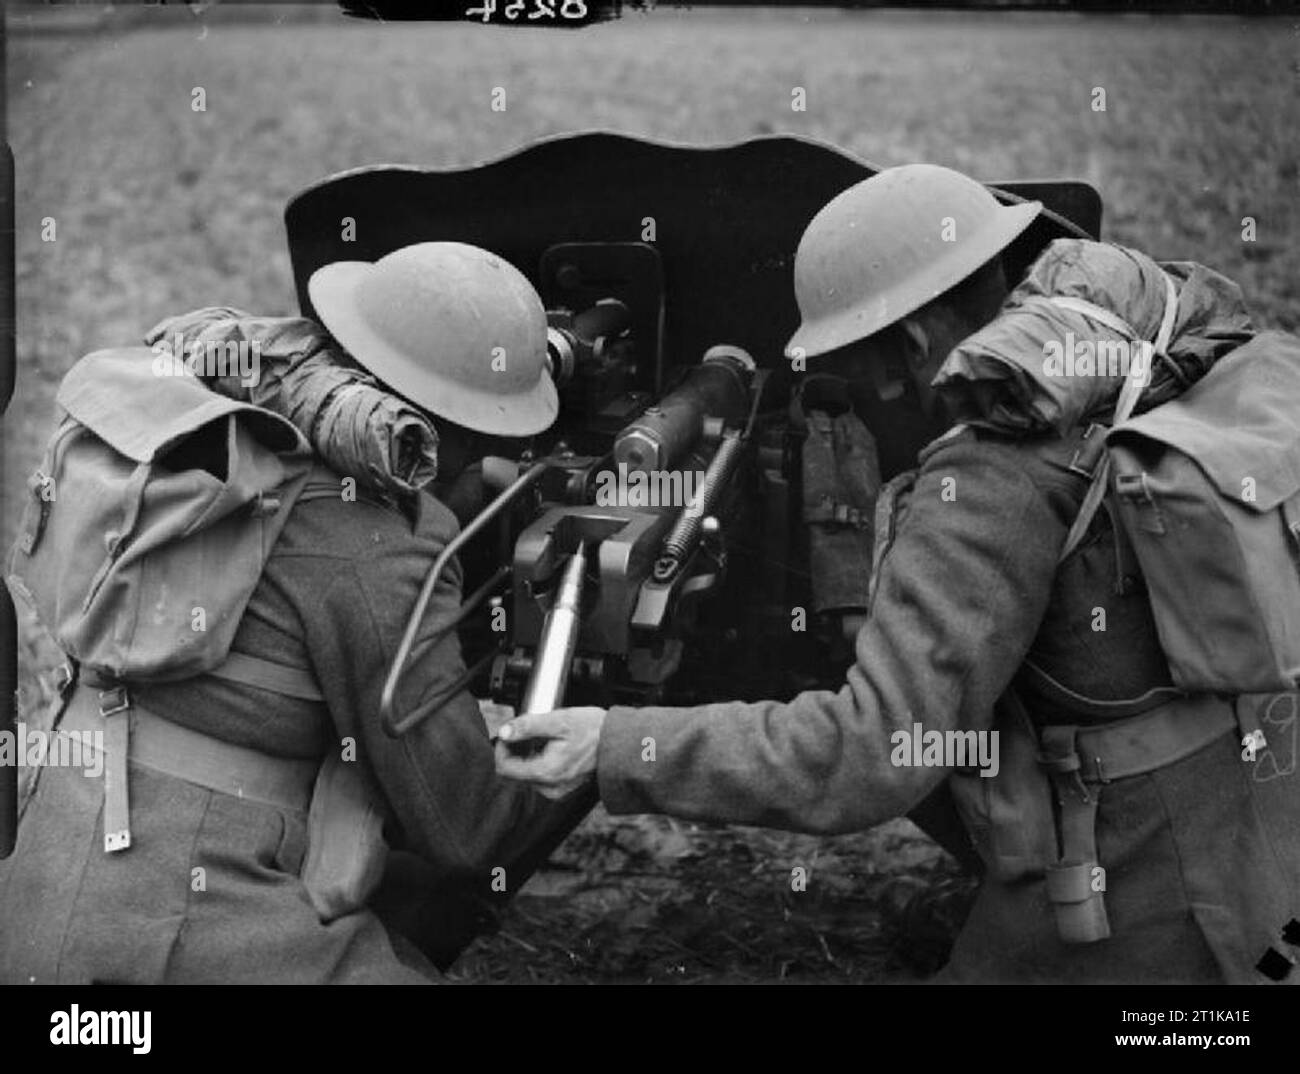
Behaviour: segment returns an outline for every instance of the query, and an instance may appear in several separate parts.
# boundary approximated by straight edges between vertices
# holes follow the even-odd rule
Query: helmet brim
[[[873,335],[912,313],[962,281],[1003,250],[1032,224],[1042,209],[1042,202],[1028,201],[1004,207],[947,261],[937,261],[924,272],[904,280],[833,316],[802,323],[785,346],[786,358],[813,357],[830,352]]]
[[[415,405],[456,424],[490,435],[524,437],[543,432],[553,424],[558,414],[558,394],[551,377],[544,372],[533,387],[513,394],[496,394],[465,387],[413,355],[407,355],[375,332],[360,312],[355,301],[359,285],[374,268],[369,261],[339,261],[317,268],[308,281],[308,293],[319,320],[335,339],[364,368],[385,385]]]

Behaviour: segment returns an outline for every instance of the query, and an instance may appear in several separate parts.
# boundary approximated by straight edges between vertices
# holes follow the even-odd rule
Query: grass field
[[[8,138],[17,162],[18,393],[5,419],[5,545],[12,539],[18,494],[43,445],[57,381],[78,356],[98,346],[131,343],[165,314],[222,303],[270,313],[295,311],[281,212],[291,194],[332,171],[387,160],[449,167],[494,157],[543,135],[596,127],[688,143],[721,143],[777,131],[813,135],[882,165],[930,159],[988,179],[1078,176],[1096,185],[1107,204],[1105,235],[1162,257],[1203,260],[1240,281],[1262,325],[1300,328],[1300,113],[1297,27],[1286,20],[903,14],[657,12],[574,33],[469,26],[367,25],[286,7],[205,23],[177,9],[104,17],[96,27],[50,32],[45,11],[8,6]],[[904,823],[835,841],[699,828],[653,819],[618,824],[598,813],[574,838],[493,939],[481,941],[455,972],[457,979],[902,979],[917,971],[900,962],[887,908],[901,889],[952,874],[945,861]],[[22,654],[28,701],[46,651],[28,631]],[[806,898],[790,895],[789,869],[812,864],[815,880]],[[807,89],[807,112],[791,111],[792,87]],[[494,86],[508,90],[505,113],[489,109]],[[1242,217],[1257,221],[1257,242],[1242,242]],[[191,111],[193,87],[205,88],[207,112]],[[56,220],[56,242],[41,241],[44,218]],[[1093,112],[1094,87],[1105,89],[1106,112]]]

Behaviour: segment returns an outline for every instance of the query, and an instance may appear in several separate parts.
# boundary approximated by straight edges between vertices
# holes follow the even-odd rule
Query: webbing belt
[[[128,761],[213,790],[291,810],[308,810],[319,761],[278,758],[183,727],[143,709],[134,701],[126,684],[100,680],[92,673],[84,670],[71,693],[59,724],[72,730],[101,732],[104,757],[104,843],[106,853],[124,850],[131,846]],[[310,671],[231,651],[224,662],[207,675],[308,701],[324,700]]]
[[[101,707],[114,691],[97,691],[94,687],[79,683],[71,694],[59,727],[75,732],[102,732],[104,763],[104,817],[105,851],[127,850],[131,841],[127,787],[127,762],[219,792],[288,810],[306,812],[310,804],[313,786],[320,766],[318,760],[281,758],[214,738],[172,722],[133,704],[123,710],[101,714]]]
[[[1097,726],[1051,725],[1039,728],[1039,763],[1051,780],[1059,808],[1060,860],[1046,869],[1047,896],[1054,909],[1059,937],[1067,943],[1089,943],[1109,937],[1110,931],[1104,905],[1105,875],[1099,864],[1095,828],[1101,786],[1112,781],[1150,772],[1183,759],[1235,728],[1248,732],[1254,729],[1242,727],[1232,702],[1211,694],[1181,698],[1139,715]]]

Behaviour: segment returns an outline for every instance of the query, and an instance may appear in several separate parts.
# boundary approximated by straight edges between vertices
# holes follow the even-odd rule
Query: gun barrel
[[[560,706],[566,689],[580,624],[580,609],[586,561],[585,548],[580,544],[567,563],[552,606],[545,618],[532,671],[522,702],[521,713],[549,712]]]
[[[754,358],[741,348],[727,345],[709,348],[700,364],[692,368],[677,388],[644,412],[639,418],[620,433],[614,444],[615,462],[627,465],[629,471],[666,470],[676,465],[701,437],[706,416],[720,419],[725,424],[732,424],[743,418],[755,366]]]

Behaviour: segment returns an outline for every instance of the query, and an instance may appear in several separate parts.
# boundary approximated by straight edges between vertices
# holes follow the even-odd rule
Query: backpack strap
[[[1110,472],[1109,454],[1103,454],[1066,541],[1058,562],[1069,556],[1083,539],[1107,491]],[[1131,363],[1115,409],[1112,428],[1128,419],[1151,375],[1149,363]],[[1050,299],[1054,304],[1083,314],[1131,339],[1140,338],[1124,320],[1112,312],[1080,299],[1064,296],[1055,296]],[[1154,344],[1153,354],[1164,355],[1170,342],[1177,310],[1177,291],[1169,274],[1163,274],[1166,292],[1164,313]]]
[[[309,480],[298,498],[298,502],[308,502],[330,498],[340,498],[341,492],[336,482]]]
[[[347,475],[341,477],[319,463],[309,472],[307,481],[295,502],[309,502],[325,499],[340,499],[342,494],[340,481],[348,479]],[[356,500],[383,507],[401,507],[395,500],[389,498],[382,492],[367,485],[352,477],[355,486],[353,494]]]

